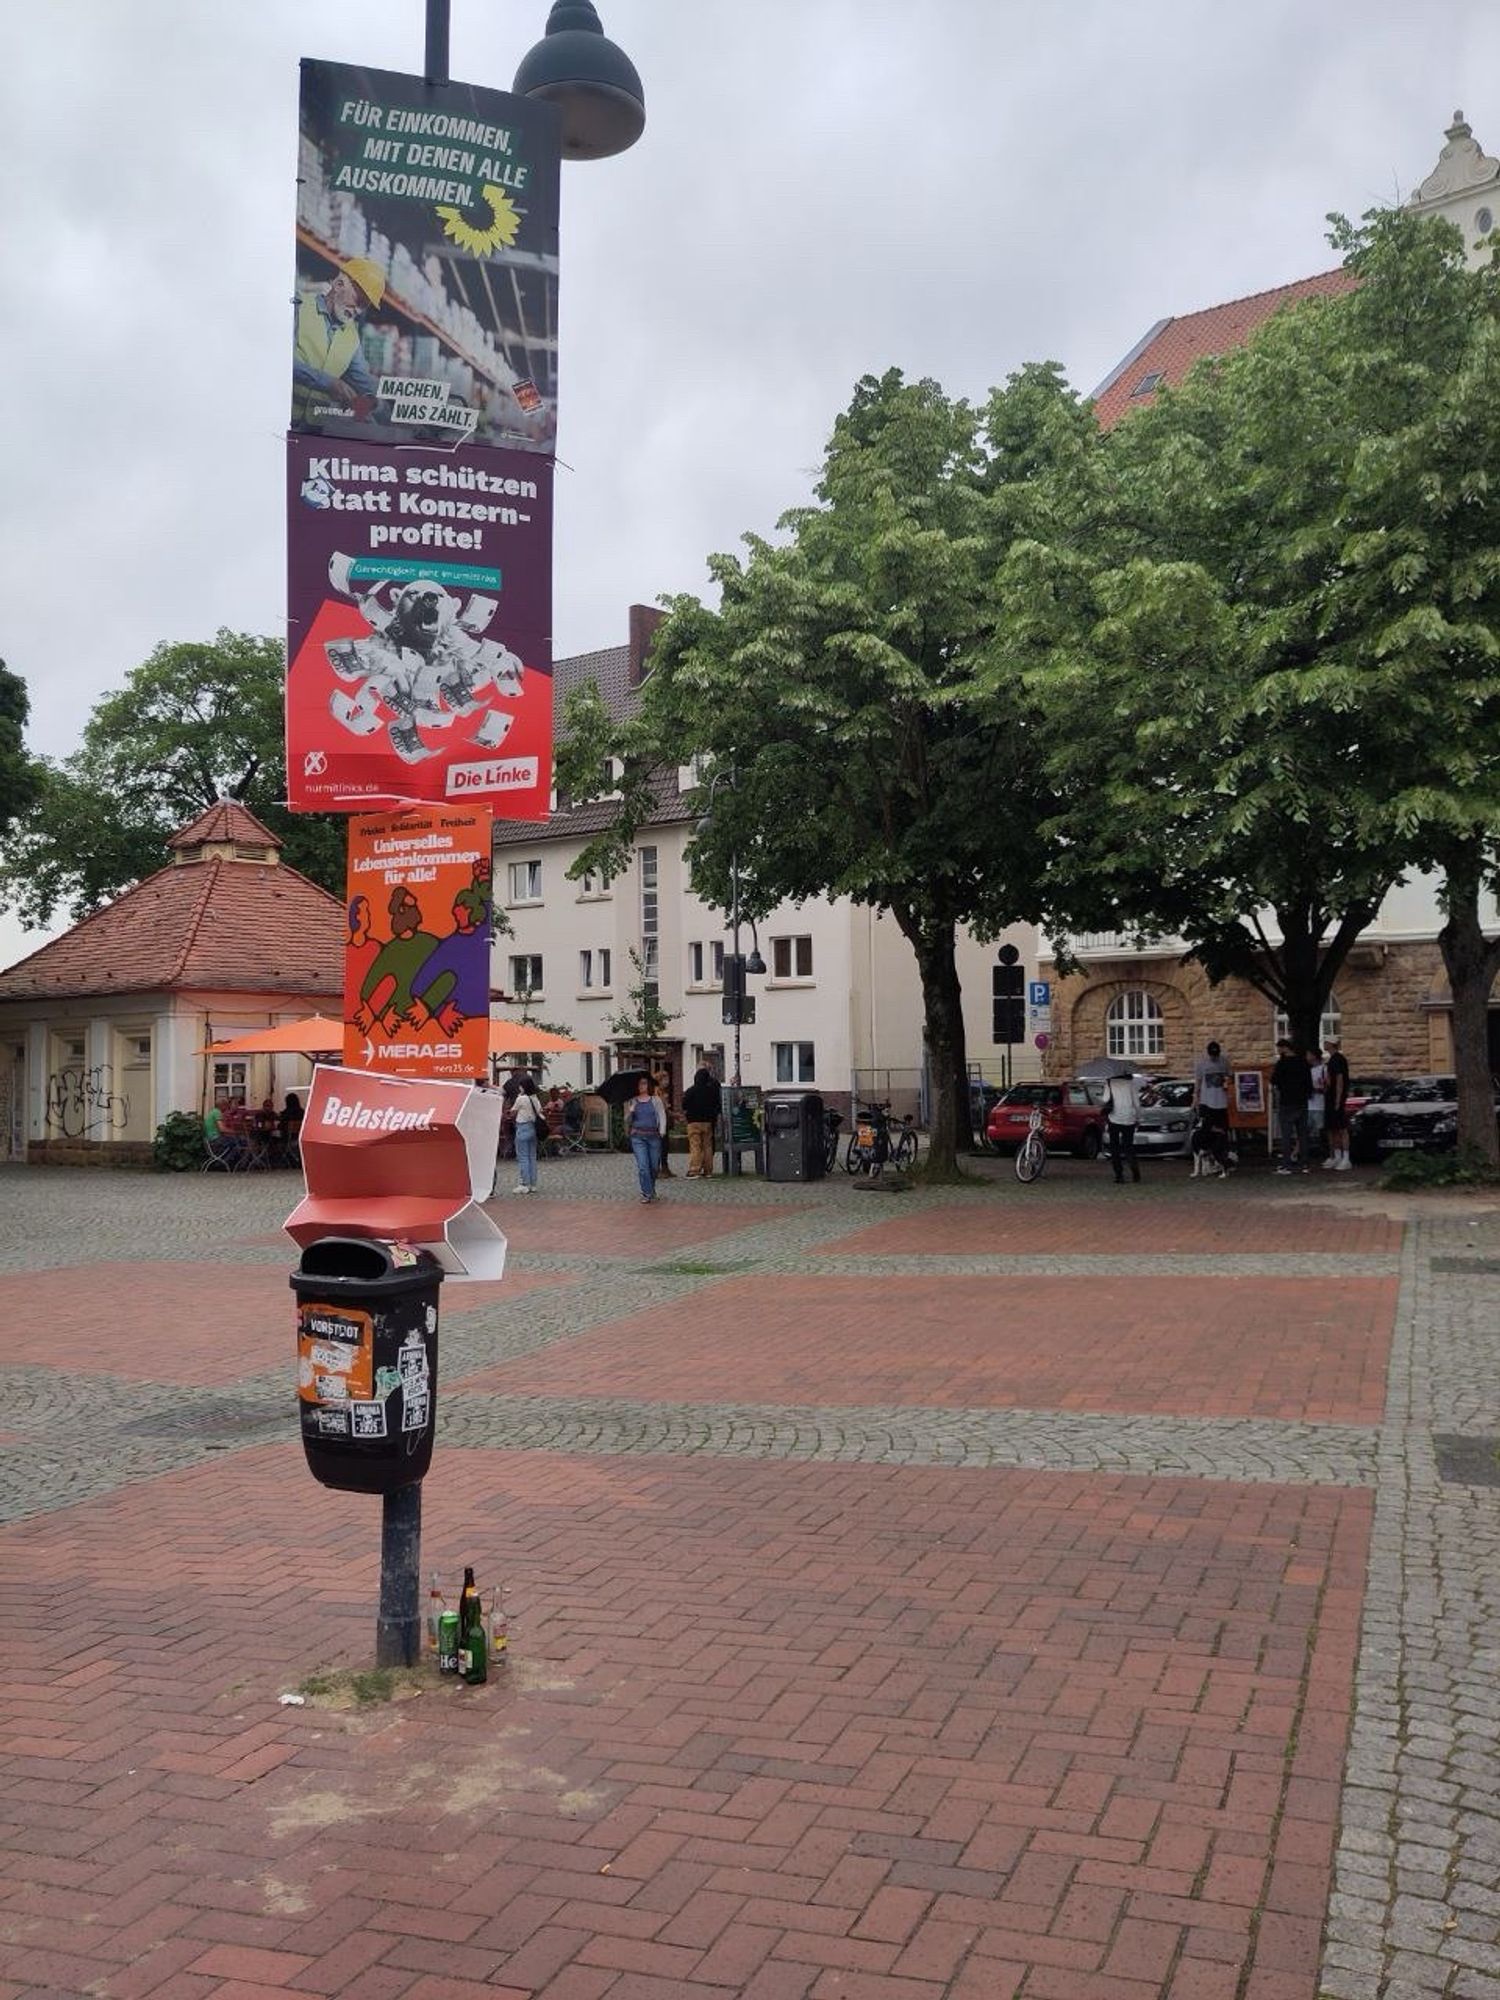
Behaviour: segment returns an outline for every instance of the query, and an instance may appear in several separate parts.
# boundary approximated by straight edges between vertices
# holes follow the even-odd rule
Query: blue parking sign
[[[1035,1010],[1044,1010],[1050,1008],[1051,1000],[1050,981],[1035,980],[1028,983],[1028,1006]]]

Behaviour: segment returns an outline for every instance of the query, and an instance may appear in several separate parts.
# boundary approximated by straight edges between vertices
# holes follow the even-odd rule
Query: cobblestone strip
[[[560,1398],[467,1394],[445,1399],[439,1430],[450,1444],[491,1448],[682,1454],[703,1453],[781,1458],[983,1467],[1002,1466],[1286,1483],[1372,1484],[1375,1474],[1377,1432],[1356,1426],[979,1409],[669,1405],[604,1398]]]
[[[1500,2000],[1500,1490],[1443,1484],[1438,1478],[1430,1431],[1464,1413],[1470,1424],[1500,1431],[1500,1387],[1493,1369],[1484,1377],[1468,1344],[1475,1329],[1453,1306],[1476,1281],[1432,1272],[1431,1252],[1452,1245],[1453,1230],[1422,1224],[1409,1228],[1389,1378],[1388,1422],[1381,1436],[1375,1519],[1335,1876],[1326,1933],[1322,1991],[1338,2000]]]

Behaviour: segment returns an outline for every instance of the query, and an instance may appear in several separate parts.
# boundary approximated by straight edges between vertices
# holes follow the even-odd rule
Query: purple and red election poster
[[[402,803],[484,803],[506,818],[546,819],[551,779],[552,689],[550,644],[552,460],[539,454],[479,449],[431,454],[293,435],[288,440],[289,612],[286,716],[289,802],[297,811],[355,811]]]
[[[292,331],[292,426],[288,441],[288,799],[293,810],[356,812],[406,804],[484,804],[503,818],[546,819],[552,779],[551,560],[555,417],[560,120],[554,106],[477,87],[319,62],[303,62],[297,215],[297,290]]]

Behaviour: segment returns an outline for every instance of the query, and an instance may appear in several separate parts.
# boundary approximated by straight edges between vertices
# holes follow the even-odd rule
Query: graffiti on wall
[[[71,1140],[89,1135],[123,1131],[129,1119],[128,1099],[109,1090],[109,1077],[106,1065],[68,1064],[50,1074],[47,1080],[46,1123],[49,1132]]]

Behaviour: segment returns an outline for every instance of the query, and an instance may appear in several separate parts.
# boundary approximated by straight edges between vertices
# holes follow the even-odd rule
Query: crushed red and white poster
[[[551,534],[553,461],[538,454],[473,448],[452,452],[343,444],[295,434],[288,439],[288,624],[287,741],[288,798],[293,811],[350,811],[410,803],[481,803],[507,818],[546,818],[552,777]]]
[[[465,1084],[380,1077],[320,1064],[309,1091],[300,1141],[307,1193],[283,1226],[300,1246],[330,1235],[406,1241],[430,1250],[448,1274],[493,1280],[503,1276],[507,1239],[480,1205],[492,1193],[503,1105],[501,1095]]]
[[[344,1064],[386,1075],[451,1078],[482,1078],[488,1070],[490,947],[492,931],[491,865],[493,820],[488,810],[433,808],[397,815],[356,815],[349,820],[344,985]]]

